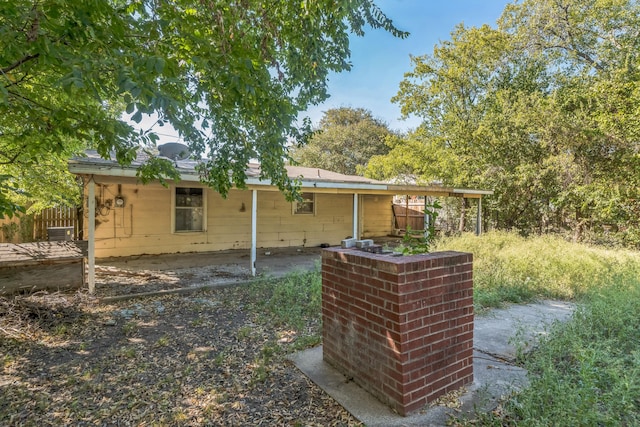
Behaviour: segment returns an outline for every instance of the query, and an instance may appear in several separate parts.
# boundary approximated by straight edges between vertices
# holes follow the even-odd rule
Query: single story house
[[[83,226],[85,239],[89,241],[89,284],[95,257],[127,256],[149,254],[216,251],[234,249],[251,249],[251,267],[255,273],[256,247],[269,247],[337,245],[346,237],[369,238],[388,235],[393,229],[392,198],[397,194],[474,198],[479,200],[492,191],[459,189],[435,185],[399,185],[357,176],[345,175],[315,168],[287,166],[288,175],[301,181],[303,202],[288,202],[271,182],[259,180],[259,164],[249,164],[247,171],[247,190],[231,189],[226,199],[201,183],[195,169],[196,161],[173,157],[182,180],[166,187],[158,183],[141,184],[136,177],[137,168],[144,159],[140,157],[129,166],[123,167],[114,160],[100,158],[96,151],[88,151],[85,157],[76,157],[69,161],[69,171],[83,178],[85,205],[88,209]]]

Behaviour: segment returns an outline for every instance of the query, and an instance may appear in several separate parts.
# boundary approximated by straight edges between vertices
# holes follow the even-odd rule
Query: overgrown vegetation
[[[436,200],[430,203],[425,203],[425,208],[423,212],[425,216],[426,224],[425,223],[426,230],[417,235],[414,234],[410,226],[408,225],[401,245],[395,249],[405,255],[410,255],[428,253],[437,238],[435,225],[438,215],[438,209],[443,208]]]
[[[530,387],[508,400],[497,410],[490,414],[482,415],[476,424],[502,426],[526,425],[531,426],[565,425],[596,426],[640,426],[640,283],[637,278],[628,278],[604,289],[593,289],[569,322],[556,325],[548,337],[542,339],[537,350],[529,354],[523,362],[529,373]]]
[[[610,425],[639,425],[640,418],[640,253],[571,243],[557,236],[521,237],[514,233],[492,232],[479,238],[469,234],[438,241],[436,249],[450,249],[472,252],[474,256],[474,297],[477,308],[482,309],[512,302],[523,302],[538,298],[577,299],[580,304],[573,318],[568,322],[555,324],[548,336],[541,339],[536,349],[520,360],[529,373],[530,387],[506,401],[490,414],[479,414],[473,425],[511,426],[520,425],[534,426],[565,425],[597,426]]]
[[[640,253],[572,243],[555,236],[522,237],[515,233],[491,232],[479,238],[471,234],[436,240],[430,250],[460,250],[474,253],[474,287],[476,308],[482,310],[510,303],[528,302],[540,298],[554,298],[579,301],[580,305],[573,319],[566,323],[554,325],[548,337],[542,339],[534,351],[523,356],[520,362],[529,371],[530,387],[502,403],[496,410],[488,414],[479,414],[473,425],[505,426],[526,425],[536,426],[557,425],[638,425],[640,421],[640,264]],[[310,272],[299,272],[280,279],[264,278],[251,286],[251,300],[260,310],[262,320],[290,329],[298,335],[292,349],[320,343],[320,318],[321,276],[318,270]]]
[[[555,298],[567,300],[583,297],[595,291],[632,282],[640,276],[640,253],[626,250],[617,250],[568,242],[557,236],[549,235],[529,237],[525,238],[514,233],[500,232],[489,232],[479,238],[471,234],[465,234],[459,237],[443,238],[436,243],[434,250],[458,250],[474,253],[474,296],[476,308],[481,309],[500,306],[505,303],[520,303],[539,298]]]

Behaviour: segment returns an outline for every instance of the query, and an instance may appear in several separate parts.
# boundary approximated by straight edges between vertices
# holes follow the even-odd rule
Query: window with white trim
[[[204,192],[202,188],[175,187],[175,215],[174,228],[175,232],[187,232],[204,231]]]
[[[301,193],[302,201],[295,201],[293,205],[293,213],[296,215],[311,215],[315,214],[315,193]]]

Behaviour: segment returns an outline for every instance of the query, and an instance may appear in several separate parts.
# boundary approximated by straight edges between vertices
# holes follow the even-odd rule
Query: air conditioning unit
[[[47,227],[48,235],[48,241],[69,241],[73,240],[74,234],[74,227]]]

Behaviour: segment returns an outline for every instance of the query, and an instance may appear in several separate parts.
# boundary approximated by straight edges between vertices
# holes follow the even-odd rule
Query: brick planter
[[[473,302],[472,255],[467,253],[449,252],[397,257],[362,252],[353,249],[330,248],[322,252],[322,270],[323,359],[403,416],[410,414],[438,397],[473,381]]]

